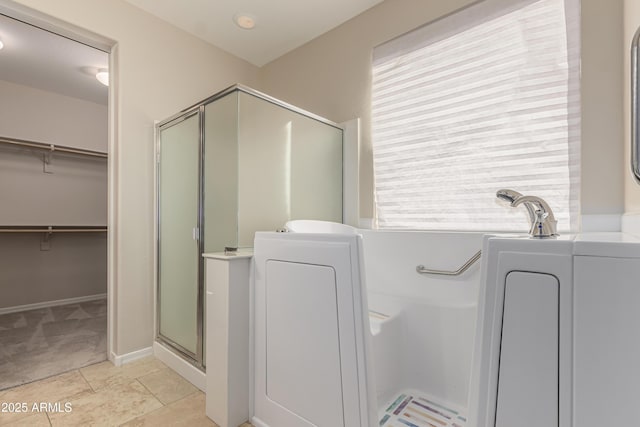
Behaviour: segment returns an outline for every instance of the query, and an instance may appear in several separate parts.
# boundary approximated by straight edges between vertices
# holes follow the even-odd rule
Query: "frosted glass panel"
[[[199,365],[204,362],[205,323],[199,322],[201,314],[206,313],[205,300],[199,301],[204,275],[201,251],[208,253],[223,251],[225,247],[252,247],[255,231],[280,229],[289,219],[313,219],[342,222],[342,130],[327,123],[296,112],[256,93],[233,88],[188,111],[193,115],[183,120],[170,119],[158,125],[160,160],[158,175],[159,218],[158,233],[158,329],[160,338],[167,343],[176,345]]]
[[[198,224],[199,178],[199,125],[198,115],[194,115],[189,118],[169,127],[162,128],[160,136],[159,195],[159,250],[160,334],[192,353],[197,354],[197,320],[199,252],[198,243],[195,239],[195,230]]]
[[[204,252],[218,252],[223,251],[225,247],[238,247],[237,239],[238,221],[237,213],[238,203],[238,150],[237,139],[238,117],[238,93],[234,92],[205,106],[205,152],[204,189],[205,193],[204,204],[205,223],[204,228],[205,237]]]
[[[342,141],[342,131],[296,114],[291,131],[291,162],[290,191],[291,219],[314,219],[338,222],[342,222]]]
[[[342,222],[342,130],[333,127],[241,91],[238,95],[239,103],[238,142],[238,247],[252,247],[255,232],[274,230],[283,226],[286,221],[293,219],[312,219]]]

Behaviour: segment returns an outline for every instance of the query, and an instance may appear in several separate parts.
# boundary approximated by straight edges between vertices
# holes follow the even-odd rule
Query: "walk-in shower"
[[[157,124],[157,313],[156,332],[157,340],[173,349],[199,368],[204,368],[204,303],[203,292],[204,274],[202,252],[222,252],[226,248],[251,247],[256,230],[275,230],[291,219],[313,219],[342,222],[342,151],[343,131],[338,125],[248,88],[235,85]]]

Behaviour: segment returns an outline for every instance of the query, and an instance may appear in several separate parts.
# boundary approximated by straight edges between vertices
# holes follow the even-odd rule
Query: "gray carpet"
[[[107,319],[106,300],[86,302],[0,315],[0,390],[23,384],[79,368],[106,360],[106,337]]]

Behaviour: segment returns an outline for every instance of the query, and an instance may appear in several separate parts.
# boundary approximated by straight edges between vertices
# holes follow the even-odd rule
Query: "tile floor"
[[[205,395],[157,359],[150,357],[117,367],[107,361],[28,384],[0,391],[0,426],[128,426],[183,426],[187,427],[216,426],[205,414]],[[241,427],[252,427],[247,423]],[[18,412],[22,407],[27,410]]]
[[[41,379],[106,360],[106,346],[107,312],[106,299],[51,307],[0,315],[0,390]]]

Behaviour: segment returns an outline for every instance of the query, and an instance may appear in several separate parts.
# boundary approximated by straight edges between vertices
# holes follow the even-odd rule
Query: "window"
[[[550,204],[558,221],[559,231],[576,230],[578,225],[580,144],[579,39],[579,2],[575,0],[485,0],[375,48],[373,53],[372,110],[372,129],[377,227],[439,230],[522,231],[527,217],[524,207],[514,209],[499,202],[494,195],[499,188],[511,188],[524,194],[541,196]]]

